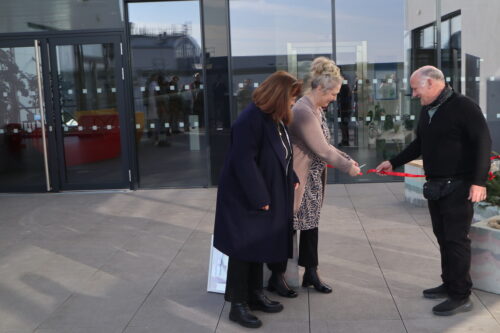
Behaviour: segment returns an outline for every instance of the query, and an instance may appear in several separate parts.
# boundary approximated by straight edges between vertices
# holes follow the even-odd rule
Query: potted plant
[[[492,161],[492,166],[489,179],[487,183],[487,198],[485,202],[476,205],[474,219],[480,219],[480,221],[472,225],[469,236],[471,240],[472,255],[471,270],[471,275],[475,288],[494,293],[500,294],[500,263],[500,222],[500,160],[496,159]],[[495,153],[496,157],[499,154]]]
[[[474,210],[474,221],[480,221],[485,220],[493,216],[500,215],[500,159],[493,159],[492,162],[489,179],[486,184],[487,190],[487,197],[485,201],[480,203],[476,204]],[[498,156],[499,153],[493,152],[494,156]]]

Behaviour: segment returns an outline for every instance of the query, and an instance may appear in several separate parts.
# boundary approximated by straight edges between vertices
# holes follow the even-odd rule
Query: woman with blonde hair
[[[293,108],[293,121],[289,126],[294,156],[294,169],[299,179],[299,186],[295,193],[294,204],[294,230],[300,230],[299,257],[298,264],[305,268],[302,284],[303,287],[313,286],[319,292],[328,293],[332,291],[331,287],[321,281],[317,273],[318,261],[318,228],[326,181],[326,165],[329,164],[351,176],[359,175],[360,170],[357,163],[346,154],[340,151],[330,144],[330,133],[325,117],[324,110],[331,102],[335,101],[343,81],[340,71],[333,61],[325,57],[319,57],[312,62],[304,96],[297,101]],[[272,272],[268,286],[269,291],[275,291],[280,295],[286,297],[297,297],[296,292],[287,285],[283,275],[286,270],[286,261],[281,263],[268,265]]]
[[[272,313],[279,312],[284,308],[279,302],[269,300],[263,293],[263,262],[283,262],[292,256],[293,195],[298,179],[293,170],[293,157],[287,126],[292,118],[291,108],[301,89],[301,83],[291,75],[283,71],[279,71],[267,78],[253,93],[253,101],[242,112],[231,128],[231,142],[218,186],[214,233],[214,246],[229,257],[225,300],[231,302],[229,318],[245,327],[256,328],[262,326],[261,321],[249,311],[256,310]]]

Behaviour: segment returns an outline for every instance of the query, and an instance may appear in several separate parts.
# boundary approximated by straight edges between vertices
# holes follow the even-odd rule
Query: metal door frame
[[[96,31],[49,31],[30,33],[13,33],[0,35],[0,47],[35,47],[35,41],[39,41],[41,70],[41,75],[45,105],[47,136],[48,168],[50,183],[50,192],[56,192],[70,190],[127,189],[133,189],[134,182],[133,143],[134,134],[131,129],[134,123],[129,102],[130,94],[124,81],[129,80],[128,65],[128,56],[125,51],[125,35],[123,30],[108,29]],[[64,169],[62,134],[61,120],[58,113],[60,106],[53,102],[59,100],[58,91],[55,86],[57,79],[57,73],[51,70],[56,66],[55,46],[60,45],[91,44],[98,44],[101,43],[113,43],[115,52],[115,72],[117,92],[117,106],[120,121],[121,169],[122,180],[117,183],[107,183],[87,185],[83,184],[78,184],[67,186],[61,181]],[[38,186],[21,186],[6,189],[7,192],[47,192],[47,188]]]
[[[130,175],[129,136],[130,128],[128,125],[129,114],[126,109],[126,96],[124,80],[125,64],[123,52],[122,38],[122,34],[87,34],[83,36],[67,36],[48,37],[47,42],[50,56],[50,60],[53,103],[51,108],[56,140],[56,145],[55,149],[57,157],[56,163],[58,171],[59,191],[71,190],[118,189],[130,188],[131,182]],[[56,68],[57,68],[56,47],[60,46],[90,44],[103,44],[105,43],[113,43],[115,55],[115,65],[114,72],[116,80],[116,94],[117,110],[119,114],[120,125],[121,169],[121,181],[117,182],[90,184],[66,184],[64,180],[66,175],[65,169],[66,169],[64,158],[64,145],[63,140],[64,136],[60,114],[60,106],[58,102],[60,97],[59,92],[57,88],[58,80]]]

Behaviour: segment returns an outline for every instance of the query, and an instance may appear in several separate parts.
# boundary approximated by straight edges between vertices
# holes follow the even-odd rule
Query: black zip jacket
[[[399,154],[390,161],[394,168],[404,165],[410,161],[422,156],[425,174],[429,178],[461,178],[475,185],[485,186],[490,166],[491,139],[485,119],[479,106],[467,97],[454,92],[437,110],[430,121],[426,107],[422,109],[416,133],[417,137]]]

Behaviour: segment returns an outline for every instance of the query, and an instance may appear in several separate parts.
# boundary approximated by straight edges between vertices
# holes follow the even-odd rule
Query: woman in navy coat
[[[284,307],[278,302],[269,300],[263,293],[263,262],[281,262],[292,256],[293,193],[298,180],[293,170],[292,150],[286,125],[290,123],[292,115],[291,108],[301,89],[301,84],[292,75],[280,70],[267,78],[254,92],[252,97],[253,101],[238,117],[231,129],[231,143],[222,172],[218,187],[214,234],[214,246],[229,257],[227,281],[225,299],[231,302],[230,319],[246,327],[256,328],[261,326],[262,322],[249,311],[258,310],[266,312],[280,312]]]

